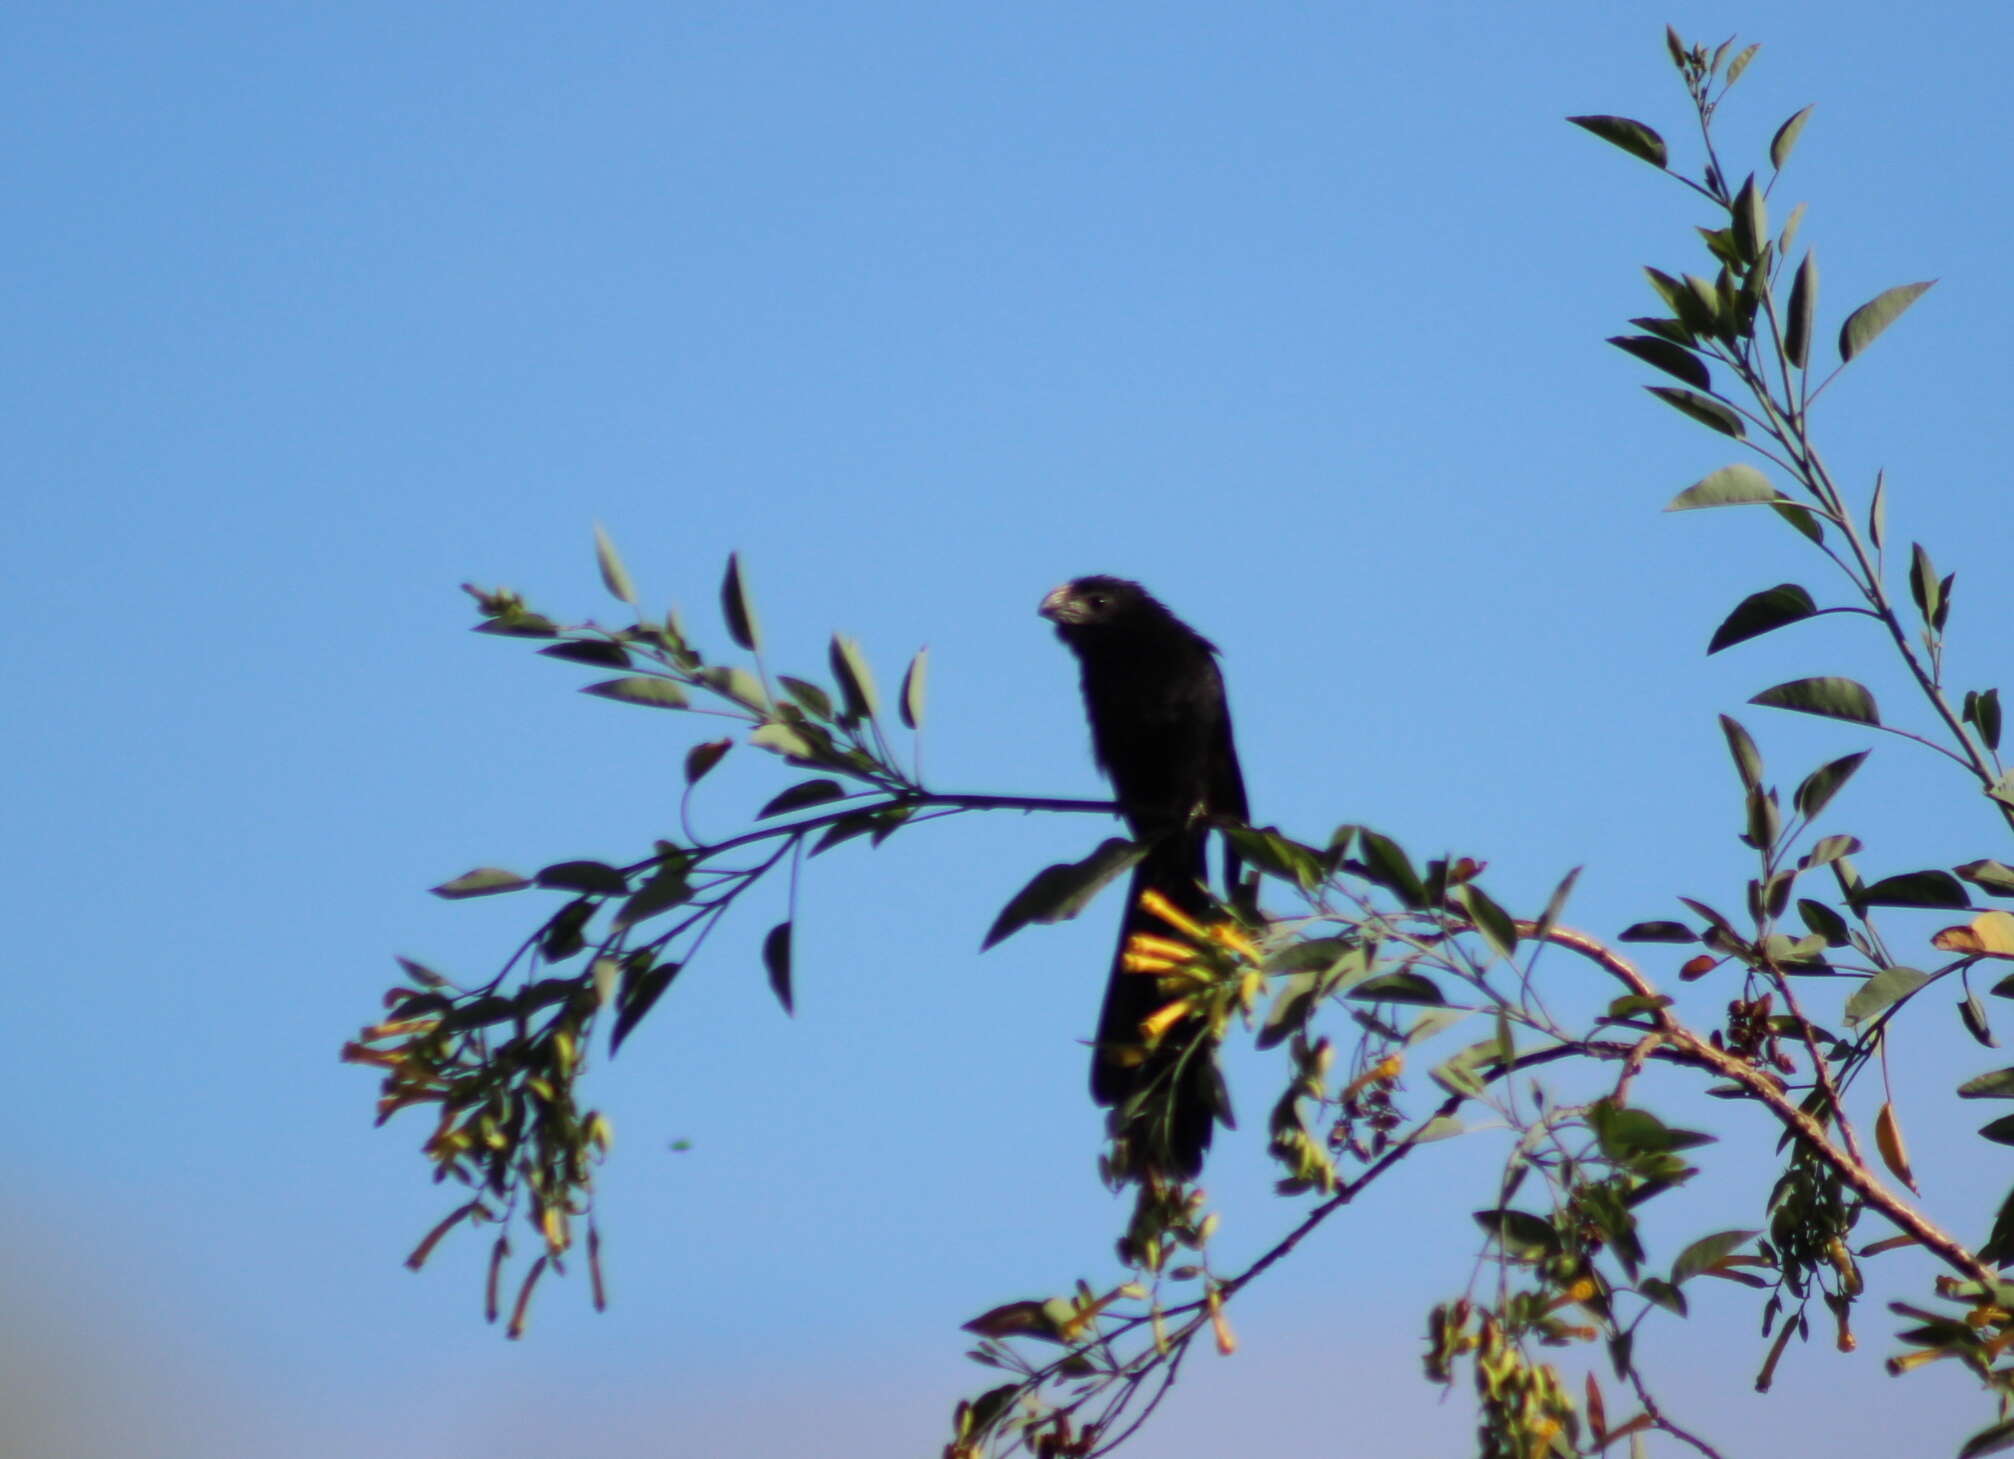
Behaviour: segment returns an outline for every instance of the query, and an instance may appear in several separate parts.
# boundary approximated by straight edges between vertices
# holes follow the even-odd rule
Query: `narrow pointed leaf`
[[[1655,335],[1610,337],[1606,342],[1703,391],[1712,389],[1711,374],[1706,364],[1690,351]]]
[[[538,651],[539,655],[601,667],[628,668],[631,661],[626,650],[619,644],[605,640],[572,640],[551,645]]]
[[[831,640],[829,660],[835,679],[841,688],[847,720],[873,719],[878,713],[878,698],[870,666],[857,641],[845,635],[835,634]]]
[[[1566,118],[1571,122],[1633,155],[1661,169],[1667,166],[1668,150],[1664,141],[1656,131],[1642,123],[1625,117],[1605,115],[1585,115]]]
[[[1725,85],[1732,86],[1740,77],[1761,48],[1759,42],[1746,47],[1734,57],[1727,67]]]
[[[689,701],[682,688],[669,680],[650,676],[630,676],[585,686],[581,692],[622,702],[652,707],[675,709],[685,707]]]
[[[1682,511],[1726,505],[1772,503],[1783,498],[1760,470],[1742,463],[1736,463],[1714,471],[1679,494],[1666,506],[1665,511]]]
[[[1842,363],[1850,361],[1861,353],[1897,318],[1937,281],[1933,280],[1894,287],[1885,291],[1849,315],[1841,329],[1839,348]]]
[[[595,547],[598,567],[604,585],[613,597],[632,606],[636,606],[637,598],[633,585],[612,541],[602,526],[598,522],[594,528]]]
[[[898,707],[902,724],[913,730],[919,728],[923,717],[927,662],[927,649],[919,649],[906,669],[901,686]]]
[[[629,889],[626,877],[609,864],[591,860],[574,860],[549,865],[536,874],[536,882],[541,887],[601,895],[626,895]]]
[[[1912,558],[1909,576],[1912,598],[1926,622],[1936,617],[1939,580],[1926,549],[1918,542],[1912,545]]]
[[[1740,1246],[1760,1233],[1752,1229],[1737,1229],[1718,1232],[1695,1240],[1683,1249],[1673,1263],[1670,1279],[1672,1286],[1679,1286],[1692,1278],[1721,1266]]]
[[[1786,221],[1778,242],[1778,252],[1784,256],[1788,255],[1797,236],[1807,208],[1806,203],[1800,202],[1793,207]]]
[[[715,767],[732,748],[734,743],[731,739],[722,739],[695,744],[687,753],[684,762],[684,773],[688,785],[695,784]]]
[[[1734,199],[1732,211],[1732,230],[1736,248],[1744,262],[1755,263],[1768,239],[1768,230],[1766,205],[1755,177],[1751,172]]]
[[[1876,703],[1870,691],[1855,681],[1833,675],[1785,682],[1751,697],[1750,703],[1876,726],[1881,723]]]
[[[787,1014],[794,1013],[794,997],[792,983],[792,923],[788,919],[772,928],[765,938],[762,950],[762,956],[770,987]]]
[[[986,950],[1031,923],[1052,923],[1074,918],[1107,883],[1139,862],[1147,851],[1143,845],[1112,837],[1082,862],[1055,864],[1043,869],[1005,906],[981,944]]]
[[[1885,536],[1885,469],[1878,471],[1869,509],[1869,534],[1871,542],[1878,551],[1883,548]]]
[[[1745,426],[1736,413],[1718,401],[1691,391],[1672,387],[1651,386],[1647,388],[1649,392],[1695,420],[1723,434],[1739,439],[1745,437]]]
[[[1752,794],[1759,788],[1764,769],[1764,762],[1752,738],[1739,722],[1726,715],[1719,715],[1719,722],[1744,788]]]
[[[1818,291],[1818,276],[1813,252],[1807,251],[1795,275],[1789,300],[1785,342],[1785,355],[1791,365],[1801,368],[1808,365]]]
[[[1800,135],[1814,108],[1807,105],[1783,123],[1774,135],[1769,148],[1772,167],[1780,171],[1786,163]]]
[[[450,900],[509,892],[532,886],[532,880],[499,868],[484,867],[473,870],[431,889],[434,895]]]
[[[1663,943],[1685,944],[1697,941],[1697,936],[1686,924],[1665,920],[1655,920],[1635,923],[1618,933],[1618,940],[1626,942]]]
[[[1995,896],[2014,896],[2014,869],[1992,859],[1981,859],[1954,868],[1956,875]]]
[[[1807,590],[1796,584],[1784,583],[1751,595],[1740,603],[1726,618],[1712,636],[1707,652],[1712,654],[1732,645],[1753,638],[1816,614],[1815,604]]]
[[[1844,1014],[1847,1024],[1858,1024],[1876,1016],[1930,981],[1929,975],[1913,968],[1896,966],[1883,969],[1864,982],[1847,1001]]]
[[[1813,772],[1797,788],[1794,798],[1796,809],[1808,820],[1815,819],[1871,752],[1861,751],[1832,761]]]
[[[1880,880],[1864,888],[1854,900],[1860,905],[1874,905],[1970,909],[1971,903],[1961,883],[1947,871],[1933,869],[1895,875]]]
[[[840,783],[829,778],[822,777],[801,782],[786,789],[770,800],[757,814],[756,819],[764,819],[812,805],[820,804],[844,797],[847,791]]]
[[[610,1050],[612,1056],[665,991],[680,970],[680,964],[671,962],[653,964],[645,957],[626,961],[616,1000],[616,1013],[611,1035]]]
[[[730,553],[721,591],[723,614],[730,637],[741,648],[754,652],[760,649],[760,627],[737,554]]]

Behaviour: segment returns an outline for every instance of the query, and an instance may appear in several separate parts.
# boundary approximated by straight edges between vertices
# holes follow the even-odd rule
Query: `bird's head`
[[[1039,614],[1055,623],[1060,634],[1112,626],[1138,620],[1142,609],[1164,615],[1166,610],[1137,583],[1105,575],[1093,575],[1073,580],[1054,589],[1043,598],[1038,610]]]

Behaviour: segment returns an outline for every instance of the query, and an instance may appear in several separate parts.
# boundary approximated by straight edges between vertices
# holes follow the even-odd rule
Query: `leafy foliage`
[[[1722,1452],[1663,1408],[1635,1351],[1645,1323],[1683,1319],[1703,1278],[1753,1291],[1760,1306],[1759,1389],[1817,1320],[1849,1351],[1870,1263],[1901,1247],[1921,1248],[1946,1269],[1923,1303],[1897,1302],[1895,1374],[1947,1358],[1977,1374],[1999,1406],[1962,1455],[2014,1448],[2014,1283],[2014,1191],[1970,1247],[1924,1209],[1884,1060],[1904,1022],[1950,1001],[1980,1046],[1997,1044],[1974,974],[1993,978],[1987,997],[2014,997],[2014,915],[1994,908],[1930,933],[1886,926],[1889,908],[1975,912],[1973,898],[2014,897],[2014,869],[1994,857],[1861,873],[1862,840],[1829,824],[1871,751],[1844,753],[1779,787],[1750,728],[1721,715],[1734,773],[1729,818],[1752,863],[1739,885],[1657,909],[1614,941],[1679,949],[1674,995],[1606,941],[1563,925],[1576,871],[1533,916],[1505,909],[1469,855],[1416,860],[1393,835],[1345,824],[1319,845],[1271,827],[1224,826],[1262,893],[1200,917],[1141,899],[1159,927],[1127,944],[1127,967],[1154,979],[1165,1004],[1140,1026],[1147,1046],[1209,1061],[1220,1042],[1245,1035],[1283,1062],[1264,1128],[1288,1227],[1258,1258],[1233,1271],[1212,1259],[1219,1218],[1202,1188],[1130,1164],[1125,1131],[1169,1113],[1156,1085],[1113,1112],[1105,1178],[1134,1196],[1117,1245],[1124,1272],[999,1304],[965,1324],[995,1382],[954,1408],[946,1456],[1104,1454],[1136,1432],[1199,1341],[1233,1352],[1230,1305],[1304,1239],[1433,1143],[1491,1128],[1508,1141],[1500,1178],[1475,1210],[1488,1258],[1466,1286],[1427,1315],[1427,1374],[1445,1385],[1470,1377],[1484,1459],[1593,1455],[1656,1433],[1709,1457]],[[598,1038],[614,1056],[750,890],[777,871],[794,886],[807,857],[942,816],[988,810],[1109,812],[1106,803],[940,793],[921,774],[924,657],[910,661],[894,704],[909,754],[896,755],[867,651],[835,635],[823,681],[768,672],[753,595],[737,555],[719,591],[723,625],[746,662],[711,662],[672,614],[617,629],[560,625],[508,591],[473,590],[485,634],[538,641],[543,656],[617,675],[585,687],[603,699],[726,720],[731,733],[694,744],[683,757],[688,798],[738,744],[767,755],[781,782],[745,832],[714,842],[683,832],[629,861],[562,861],[529,875],[483,866],[435,887],[440,897],[547,896],[518,950],[494,976],[465,987],[413,962],[344,1057],[382,1071],[379,1120],[413,1107],[433,1116],[422,1154],[463,1196],[410,1256],[416,1267],[460,1225],[494,1224],[486,1306],[519,1334],[539,1279],[571,1257],[582,1224],[596,1303],[602,1300],[591,1175],[610,1145],[610,1123],[581,1097]],[[1861,679],[1823,671],[1760,689],[1750,700],[1935,752],[2014,830],[2014,780],[2000,762],[1998,689],[1951,689],[1944,674],[1955,579],[1913,543],[1901,598],[1886,556],[1886,480],[1877,473],[1861,501],[1826,467],[1811,430],[1817,399],[1929,286],[1893,287],[1845,316],[1832,371],[1813,379],[1819,280],[1811,252],[1789,267],[1803,206],[1774,228],[1770,201],[1812,108],[1775,129],[1765,170],[1734,178],[1717,151],[1715,117],[1759,48],[1691,45],[1669,30],[1666,44],[1697,118],[1703,156],[1693,176],[1655,129],[1626,117],[1580,116],[1573,123],[1671,177],[1714,209],[1699,273],[1645,270],[1661,308],[1610,342],[1680,385],[1647,386],[1655,397],[1749,453],[1677,493],[1671,511],[1764,505],[1830,570],[1824,579],[1762,587],[1733,604],[1706,645],[1715,654],[1824,613],[1870,620],[1890,718]],[[1754,1227],[1700,1232],[1671,1251],[1654,1250],[1642,1212],[1698,1175],[1714,1137],[1669,1123],[1637,1096],[1638,1075],[1652,1062],[1763,1115],[1781,1136],[1774,1180],[1753,1192]],[[986,942],[1075,915],[1142,856],[1140,845],[1114,839],[1035,874],[998,915]],[[762,941],[762,977],[788,1012],[800,971],[797,923],[788,915]],[[1545,994],[1561,959],[1607,983],[1608,1000],[1579,1020],[1553,1013]],[[597,528],[596,561],[609,594],[634,609],[639,599],[611,539]],[[512,1220],[531,1226],[538,1253],[504,1302]],[[2014,1100],[2014,1068],[1965,1079],[1957,1098]],[[1570,1065],[1593,1092],[1563,1099],[1537,1077]],[[1686,985],[1711,979],[1710,1019],[1680,1009]],[[1987,1142],[2014,1144],[2014,1115],[1982,1127]]]

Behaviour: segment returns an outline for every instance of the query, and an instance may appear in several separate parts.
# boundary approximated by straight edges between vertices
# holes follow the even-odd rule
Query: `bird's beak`
[[[1067,583],[1050,591],[1042,600],[1037,614],[1060,624],[1075,620]]]

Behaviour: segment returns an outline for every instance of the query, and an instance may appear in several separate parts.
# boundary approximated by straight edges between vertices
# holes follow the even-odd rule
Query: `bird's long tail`
[[[1216,910],[1204,884],[1204,835],[1199,831],[1162,836],[1134,872],[1100,1018],[1090,1083],[1095,1101],[1113,1107],[1113,1130],[1125,1147],[1129,1163],[1183,1179],[1198,1174],[1220,1111],[1229,1119],[1213,1045],[1190,1020],[1177,1022],[1148,1050],[1142,1024],[1172,1001],[1153,972],[1129,971],[1125,964],[1128,943],[1139,932],[1166,939],[1181,935],[1141,905],[1142,893],[1157,892],[1181,912],[1205,920]]]

